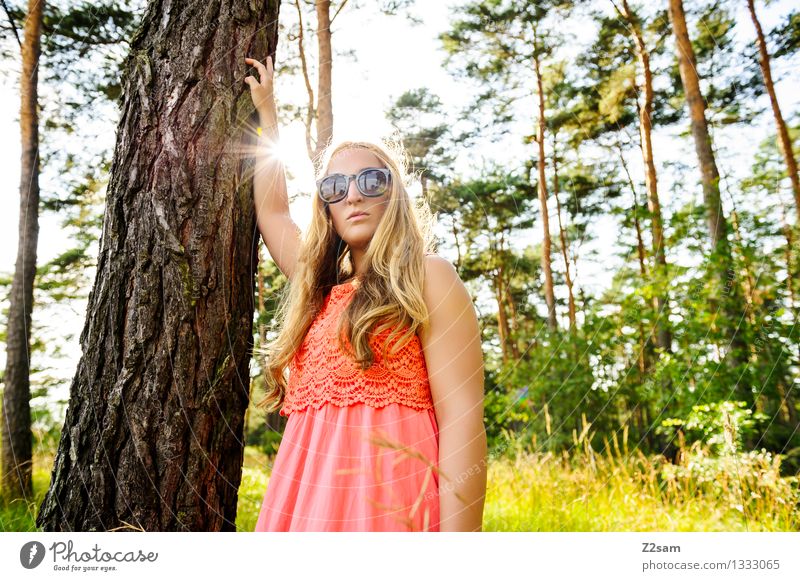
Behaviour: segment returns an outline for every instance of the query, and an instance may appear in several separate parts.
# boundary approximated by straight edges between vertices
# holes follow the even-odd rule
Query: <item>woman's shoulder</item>
[[[470,308],[474,308],[472,298],[464,283],[461,279],[454,265],[443,257],[434,254],[425,256],[425,278],[423,288],[423,298],[428,310],[428,317],[419,335],[425,345],[432,333],[437,333],[452,326],[453,322],[462,319]]]
[[[442,270],[451,271],[457,275],[455,268],[450,261],[435,253],[426,253],[424,263],[425,263],[426,279],[431,275],[436,276],[440,274]]]
[[[430,253],[425,255],[424,268],[425,272],[423,294],[426,301],[435,303],[447,294],[465,287],[454,265],[448,260],[434,253]]]

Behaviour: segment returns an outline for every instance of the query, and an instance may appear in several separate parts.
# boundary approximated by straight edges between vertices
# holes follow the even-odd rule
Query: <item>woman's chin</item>
[[[358,235],[350,236],[344,235],[343,240],[352,248],[358,248],[365,249],[369,243],[374,233],[369,231],[366,235],[359,232]]]

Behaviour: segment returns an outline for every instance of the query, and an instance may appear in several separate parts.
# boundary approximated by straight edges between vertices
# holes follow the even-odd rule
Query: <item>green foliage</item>
[[[441,98],[420,86],[400,94],[386,116],[402,137],[416,171],[426,177],[428,201],[439,215],[443,245],[478,304],[487,371],[484,415],[492,467],[486,530],[797,530],[797,473],[800,468],[800,353],[799,349],[800,233],[783,157],[774,138],[764,139],[741,182],[721,162],[723,207],[728,224],[723,251],[712,247],[706,213],[696,186],[698,161],[690,141],[673,35],[663,6],[631,2],[632,19],[588,3],[470,1],[454,10],[451,28],[439,36],[453,76],[477,85],[477,94],[458,120],[469,126],[457,132]],[[736,125],[747,140],[767,112],[749,22],[738,22],[731,2],[687,3],[691,37],[712,128]],[[60,213],[77,243],[37,269],[37,292],[55,303],[79,296],[92,260],[88,253],[102,226],[102,192],[111,166],[107,154],[88,160],[73,152],[45,151],[44,160],[61,161],[60,190],[43,196],[42,209]],[[44,64],[62,71],[110,43],[128,43],[136,11],[100,5],[108,27],[95,31],[92,51],[76,42],[99,19],[84,6],[64,10],[50,5],[45,19]],[[643,68],[632,25],[641,31],[654,79],[654,105],[650,120],[658,138],[675,138],[675,152],[656,140],[654,155],[664,219],[666,269],[655,261],[652,205],[641,169],[641,116]],[[279,444],[281,434],[251,407],[246,434],[247,452],[237,525],[251,531],[266,484],[266,469]],[[120,96],[120,60],[110,55],[76,84],[79,95],[44,111],[45,147],[59,130],[73,136],[81,113],[99,97],[113,102]],[[531,156],[517,163],[489,160],[462,176],[453,169],[458,152],[509,131],[513,122]],[[256,344],[267,339],[286,280],[271,261],[261,264],[263,306],[256,312]],[[60,433],[54,410],[38,404],[54,382],[34,371],[34,427],[39,449],[54,450]],[[540,186],[546,186],[558,328],[548,328],[543,278]],[[798,13],[793,10],[769,36],[774,59],[792,58],[798,46]],[[31,530],[32,506],[19,505],[0,513],[1,528]],[[583,263],[599,257],[610,272],[610,287],[594,294]],[[537,154],[539,67],[545,104],[545,161],[542,169]],[[573,277],[578,316],[574,328],[566,325],[567,265]],[[612,228],[613,248],[591,248],[600,228]],[[720,158],[740,144],[727,142],[720,130],[713,145]],[[571,23],[587,18],[592,37],[576,39]],[[671,332],[670,348],[660,349],[654,335],[660,327]],[[412,0],[382,2],[387,12],[406,10]],[[34,475],[38,495],[49,475],[39,467]],[[44,337],[33,336],[31,353],[45,349]],[[25,13],[11,5],[9,18],[21,23]],[[256,359],[254,393],[259,389],[261,362]],[[2,275],[0,285],[7,295],[12,278]],[[659,313],[655,301],[665,297],[669,308]]]
[[[563,454],[519,452],[490,462],[483,531],[551,532],[642,531],[794,531],[800,527],[800,489],[797,477],[785,478],[780,477],[779,459],[766,452],[741,453],[718,460],[701,448],[686,451],[680,464],[674,465],[657,456],[649,457],[640,453],[628,454],[616,447],[607,447],[599,451],[588,445],[581,449]]]
[[[700,77],[706,81],[704,95],[708,108],[709,122],[714,125],[726,125],[736,123],[750,123],[761,111],[757,98],[765,93],[764,85],[755,55],[755,48],[751,45],[742,45],[736,41],[736,30],[737,22],[723,0],[716,0],[700,6],[695,28],[691,35]]]
[[[690,444],[697,442],[704,444],[716,455],[734,454],[741,450],[744,442],[757,434],[757,422],[764,422],[770,420],[764,413],[754,414],[743,401],[724,401],[692,406],[691,412],[684,418],[671,418],[664,420],[656,430],[657,433],[671,433],[679,428],[685,435],[686,442]]]
[[[772,52],[772,57],[777,58],[795,54],[800,46],[800,11],[794,10],[785,17],[784,21],[769,33],[769,40],[775,44],[775,48]]]
[[[451,125],[447,122],[442,106],[441,99],[424,88],[407,91],[400,96],[386,113],[387,118],[395,129],[401,134],[403,145],[411,160],[411,171],[420,174],[424,180],[430,179],[441,182],[454,160],[453,153],[458,145],[462,145],[466,135],[455,136],[451,134]]]
[[[486,393],[484,405],[484,421],[486,429],[489,452],[494,455],[502,454],[507,448],[515,433],[532,433],[526,429],[532,419],[528,406],[527,393],[521,393],[516,397],[498,389],[492,389]]]

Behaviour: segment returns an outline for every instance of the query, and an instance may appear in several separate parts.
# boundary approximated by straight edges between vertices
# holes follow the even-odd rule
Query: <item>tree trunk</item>
[[[521,352],[525,349],[520,347],[523,342],[520,336],[519,321],[516,308],[513,297],[510,291],[510,285],[506,284],[504,287],[504,294],[509,317],[512,323],[510,328],[511,330],[511,337],[510,348],[515,361],[519,360]]]
[[[452,219],[451,224],[452,228],[453,240],[457,253],[457,257],[454,265],[457,270],[460,269],[462,261],[462,253],[460,245],[458,236],[459,234],[458,225],[455,219]]]
[[[512,333],[507,310],[505,280],[506,276],[503,262],[503,243],[501,239],[499,245],[491,244],[491,253],[495,262],[496,266],[493,270],[495,274],[492,284],[498,309],[497,314],[498,333],[501,350],[502,363],[506,363],[514,353],[511,348],[512,338]]]
[[[669,316],[667,286],[667,264],[665,254],[662,217],[657,184],[657,176],[654,161],[651,135],[652,131],[653,83],[649,52],[646,47],[638,20],[630,10],[626,0],[622,0],[623,15],[627,22],[635,43],[639,63],[642,69],[643,81],[640,90],[643,96],[639,109],[639,114],[642,156],[645,170],[645,182],[648,198],[648,207],[651,217],[653,252],[655,261],[656,287],[658,291],[655,296],[656,308],[656,339],[658,347],[668,354],[671,349],[671,333],[669,329]]]
[[[554,288],[551,264],[551,240],[549,226],[549,218],[547,204],[547,192],[545,170],[545,153],[544,144],[546,123],[544,113],[545,101],[540,63],[540,59],[536,48],[534,48],[534,61],[538,92],[538,110],[539,114],[537,134],[538,152],[538,192],[542,214],[542,222],[543,234],[541,262],[545,278],[545,296],[548,309],[548,326],[553,331],[557,326],[554,293]]]
[[[515,361],[519,359],[519,351],[517,342],[519,335],[519,329],[518,320],[513,298],[510,291],[512,271],[505,268],[504,261],[507,254],[504,234],[501,233],[500,237],[499,254],[501,262],[499,266],[497,282],[499,292],[498,295],[498,302],[499,314],[502,310],[502,316],[504,321],[505,333],[505,344],[504,349],[510,350],[510,355]]]
[[[301,68],[308,97],[308,105],[304,122],[305,128],[305,137],[307,152],[309,159],[313,161],[316,155],[317,145],[313,143],[312,132],[313,127],[316,117],[316,107],[314,94],[309,75],[307,58],[305,53],[303,13],[300,4],[300,0],[295,0],[295,6],[298,17],[298,33],[297,37],[299,57],[301,62]]]
[[[42,23],[45,1],[29,0],[22,47],[22,72],[20,82],[21,105],[20,114],[21,160],[18,248],[9,304],[7,331],[7,358],[4,379],[2,410],[2,489],[6,500],[25,499],[32,496],[32,443],[30,401],[30,336],[34,282],[36,273],[38,236],[39,192],[38,72]]]
[[[647,278],[646,256],[641,223],[639,216],[639,208],[638,195],[633,181],[629,172],[621,146],[618,143],[619,154],[622,165],[627,177],[633,200],[633,217],[637,243],[637,257],[641,279],[644,285]],[[643,379],[649,364],[649,350],[651,334],[646,331],[642,321],[642,317],[636,317],[638,330],[639,342],[639,353],[637,359],[640,375]]]
[[[784,249],[784,260],[786,265],[787,273],[786,281],[790,310],[794,315],[795,320],[800,319],[800,310],[797,303],[794,281],[796,276],[793,253],[794,241],[793,229],[787,220],[785,204],[781,201],[781,229],[786,241]],[[778,199],[780,200],[779,194]]]
[[[730,337],[731,355],[728,362],[733,368],[743,362],[747,348],[737,330],[742,316],[737,312],[741,307],[729,241],[727,237],[728,227],[721,202],[719,176],[705,114],[706,105],[700,90],[695,57],[688,33],[682,0],[669,0],[669,14],[676,42],[679,67],[691,119],[691,127],[701,171],[701,177],[708,228],[712,244],[712,259],[718,264],[714,282],[719,300],[715,297],[710,300],[713,313],[719,307],[727,316],[726,326]],[[752,393],[741,393],[748,403],[752,401]],[[738,382],[741,390],[750,389],[742,383]]]
[[[295,0],[294,4],[298,15],[299,29],[297,39],[302,72],[308,97],[305,123],[305,137],[308,156],[311,161],[315,162],[332,137],[333,125],[332,94],[332,60],[331,25],[335,17],[348,1],[343,0],[333,18],[330,15],[330,0],[322,0],[314,4],[317,18],[317,35],[319,59],[317,64],[318,78],[318,94],[315,98],[309,75],[308,61],[305,50],[304,38],[303,10],[299,0]],[[313,129],[316,124],[316,138],[312,137]]]
[[[757,42],[759,53],[759,62],[765,86],[769,96],[776,125],[779,145],[787,167],[787,173],[791,182],[796,205],[797,219],[800,223],[800,179],[790,137],[778,103],[771,72],[770,58],[762,28],[756,14],[754,0],[747,0],[748,7],[757,35]]]
[[[554,134],[553,143],[553,188],[554,198],[556,202],[558,223],[562,254],[565,265],[565,281],[568,291],[568,304],[569,322],[570,330],[574,330],[576,326],[576,311],[573,288],[573,281],[570,273],[569,244],[563,224],[561,206],[559,196],[558,165],[556,142],[556,138]]]
[[[254,113],[245,82],[245,55],[261,59],[275,54],[279,3],[275,0],[256,5],[242,0],[203,0],[174,5],[151,2],[134,39],[122,83],[124,90],[94,287],[89,298],[86,323],[80,338],[83,353],[71,386],[69,406],[52,473],[51,484],[35,523],[48,531],[103,531],[128,527],[148,531],[235,531],[235,520],[243,457],[243,419],[248,403],[249,364],[252,352],[255,273],[258,241],[252,194],[252,159],[239,153],[255,143]]]
[[[327,146],[333,132],[332,83],[332,67],[333,57],[331,39],[331,33],[330,0],[318,0],[316,4],[318,27],[319,74],[318,81],[317,155]]]
[[[700,165],[702,183],[708,226],[714,248],[730,255],[726,234],[727,230],[726,218],[722,212],[719,184],[719,177],[705,115],[706,106],[700,90],[694,53],[688,34],[682,0],[669,0],[669,12],[676,40],[679,68],[691,119],[691,128]]]
[[[498,332],[501,349],[501,357],[504,364],[509,360],[510,356],[509,352],[511,336],[506,310],[506,305],[503,299],[502,272],[500,270],[495,281],[495,297],[498,307],[497,318],[498,316]]]

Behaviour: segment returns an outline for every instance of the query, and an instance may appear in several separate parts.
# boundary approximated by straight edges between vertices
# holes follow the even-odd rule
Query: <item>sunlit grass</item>
[[[35,454],[32,473],[33,497],[27,500],[21,499],[9,500],[0,492],[0,532],[31,532],[39,530],[35,525],[35,520],[48,488],[54,459],[54,451],[45,453]]]
[[[490,461],[483,531],[800,531],[800,492],[797,478],[780,477],[778,459],[765,452],[750,452],[716,458],[700,447],[684,450],[680,463],[675,466],[659,456],[649,458],[637,451],[627,453],[613,442],[601,452],[593,450],[585,439],[570,453],[534,453],[518,448]],[[253,532],[267,483],[272,457],[249,445],[245,455],[236,522],[237,530],[244,532]],[[34,496],[28,503],[17,501],[0,503],[0,531],[35,531],[35,519],[49,483],[53,452],[34,458]]]
[[[253,446],[246,446],[245,451],[242,479],[240,487],[236,523],[237,530],[243,532],[250,532],[254,531],[260,508],[268,481],[268,465],[272,465],[268,456]]]
[[[637,451],[629,457],[615,447],[605,448],[605,454],[597,453],[584,443],[579,453],[566,454],[516,452],[513,458],[499,458],[490,463],[484,525],[485,531],[665,531],[673,532],[734,531],[800,531],[800,496],[797,478],[780,478],[778,460],[766,453],[747,453],[712,459],[707,450],[697,447],[685,451],[679,464],[673,465],[660,456],[649,458]]]

